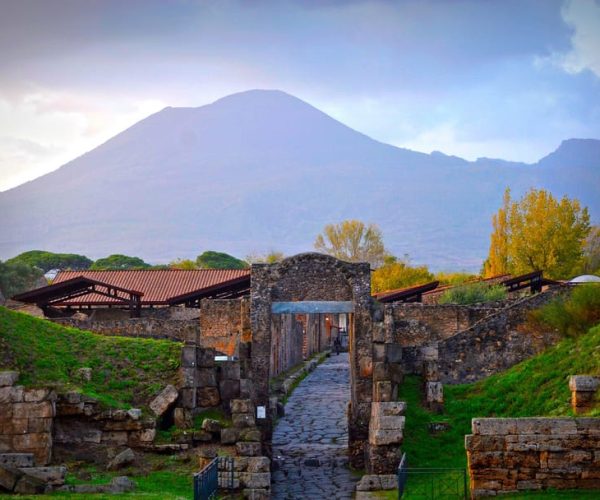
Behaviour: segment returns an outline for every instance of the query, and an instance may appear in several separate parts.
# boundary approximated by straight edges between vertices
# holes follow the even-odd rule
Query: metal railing
[[[219,459],[215,458],[199,472],[194,475],[194,500],[211,500],[216,498],[218,487],[218,473]]]
[[[194,496],[194,500],[212,500],[217,498],[217,492],[219,488],[224,489],[234,489],[234,457],[216,457],[199,472],[195,474],[193,478]]]
[[[468,499],[469,493],[467,478],[466,469],[462,468],[409,468],[406,454],[403,454],[397,470],[398,486],[398,499],[433,500]]]

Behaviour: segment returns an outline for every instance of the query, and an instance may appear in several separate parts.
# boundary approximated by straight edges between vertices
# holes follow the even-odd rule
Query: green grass
[[[0,307],[0,369],[14,369],[20,372],[19,383],[28,386],[54,386],[63,390],[77,390],[109,406],[127,408],[133,406],[144,406],[157,391],[176,378],[180,360],[181,344],[165,340],[144,339],[102,335],[63,326]],[[75,376],[76,370],[82,367],[92,367],[92,381],[80,383]]]
[[[501,373],[472,384],[456,385],[444,385],[445,411],[442,415],[432,414],[421,406],[420,377],[408,376],[400,387],[399,400],[407,401],[407,414],[404,447],[412,467],[463,467],[467,464],[464,446],[464,434],[471,434],[471,418],[479,417],[572,416],[568,383],[568,375],[579,374],[600,375],[600,324],[585,334],[575,338],[566,338],[552,348]],[[427,424],[434,421],[448,421],[451,426],[451,430],[435,435],[429,435]],[[594,416],[600,415],[600,407],[589,413]]]
[[[409,467],[466,468],[466,454],[464,446],[464,436],[471,433],[471,418],[479,417],[572,416],[568,383],[569,375],[580,374],[600,375],[600,324],[586,334],[572,338],[566,338],[552,348],[501,373],[472,384],[444,386],[445,412],[440,415],[429,412],[421,404],[421,378],[408,375],[400,388],[398,399],[407,402],[405,437],[402,449],[407,454]],[[548,491],[539,493],[531,492],[509,496],[505,498],[525,498],[538,497],[564,499],[573,498],[573,492]],[[450,423],[450,430],[433,435],[429,433],[428,423],[442,421]],[[597,498],[597,493],[576,492],[578,498]],[[587,415],[600,416],[600,410],[598,406]]]

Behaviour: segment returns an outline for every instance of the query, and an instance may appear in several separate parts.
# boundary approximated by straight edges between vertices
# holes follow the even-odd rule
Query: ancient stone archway
[[[349,341],[350,373],[351,383],[349,421],[349,453],[353,467],[364,467],[364,449],[368,438],[372,396],[372,323],[370,285],[370,266],[366,263],[351,263],[340,261],[332,257],[315,253],[307,253],[294,256],[276,264],[256,264],[252,266],[251,303],[250,309],[252,336],[252,377],[254,382],[253,401],[256,406],[269,407],[269,386],[272,334],[271,326],[273,310],[283,303],[306,302],[344,304],[352,310],[352,325]],[[269,416],[271,412],[267,411],[265,419],[259,422],[269,440],[271,435],[272,423]]]

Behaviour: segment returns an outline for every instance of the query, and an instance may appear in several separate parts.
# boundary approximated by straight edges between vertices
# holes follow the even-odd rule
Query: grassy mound
[[[472,384],[445,386],[445,413],[441,415],[432,414],[421,406],[420,378],[412,376],[407,378],[400,388],[399,400],[408,402],[405,435],[403,449],[408,455],[411,467],[466,467],[466,454],[464,448],[464,435],[471,433],[471,418],[479,417],[573,416],[570,406],[570,392],[568,388],[568,376],[575,374],[586,374],[600,376],[600,324],[585,334],[578,337],[567,338],[545,352],[519,364],[504,372]],[[445,421],[451,424],[450,430],[436,435],[428,433],[428,422]],[[600,405],[589,415],[600,416]]]
[[[76,390],[95,398],[105,405],[117,407],[144,406],[156,392],[176,378],[182,344],[165,340],[159,340],[106,336],[59,325],[0,307],[0,369],[14,369],[20,372],[19,383],[28,386],[60,386],[65,389]],[[81,367],[92,367],[92,380],[88,382],[78,382],[74,374]]]

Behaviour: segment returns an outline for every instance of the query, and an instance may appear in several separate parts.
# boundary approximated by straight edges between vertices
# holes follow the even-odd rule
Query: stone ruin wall
[[[527,331],[524,325],[531,310],[538,308],[566,290],[562,286],[515,301],[487,306],[432,305],[418,304],[392,304],[383,306],[384,324],[382,335],[385,343],[398,345],[402,349],[401,364],[404,373],[422,375],[425,362],[436,361],[440,381],[446,383],[462,383],[475,381],[504,370],[536,354],[558,340],[556,333]]]
[[[238,354],[239,344],[250,342],[252,337],[250,326],[250,302],[248,298],[240,299],[205,299],[201,301],[201,307],[199,313],[199,325],[200,329],[199,344],[202,348],[211,349],[232,356]]]
[[[466,436],[465,443],[468,459],[468,467],[472,494],[475,498],[525,490],[564,489],[600,489],[600,418],[483,418],[472,420],[472,434]]]
[[[196,342],[200,335],[200,325],[198,319],[167,319],[151,317],[143,317],[139,318],[133,318],[105,320],[79,320],[75,318],[47,318],[50,320],[61,325],[73,327],[105,335],[114,335],[130,337],[136,337],[173,340],[182,342],[189,341]]]
[[[254,403],[269,407],[269,388],[268,384],[272,352],[271,305],[277,301],[352,301],[354,305],[354,335],[351,335],[349,348],[350,366],[352,373],[349,418],[350,459],[354,466],[364,467],[365,448],[368,441],[369,425],[373,395],[373,369],[371,328],[372,324],[370,286],[370,269],[368,264],[356,264],[346,263],[325,255],[312,253],[298,255],[272,265],[260,264],[252,266],[251,304],[252,344],[252,377],[255,382]],[[270,420],[261,424],[269,439],[272,424]]]

